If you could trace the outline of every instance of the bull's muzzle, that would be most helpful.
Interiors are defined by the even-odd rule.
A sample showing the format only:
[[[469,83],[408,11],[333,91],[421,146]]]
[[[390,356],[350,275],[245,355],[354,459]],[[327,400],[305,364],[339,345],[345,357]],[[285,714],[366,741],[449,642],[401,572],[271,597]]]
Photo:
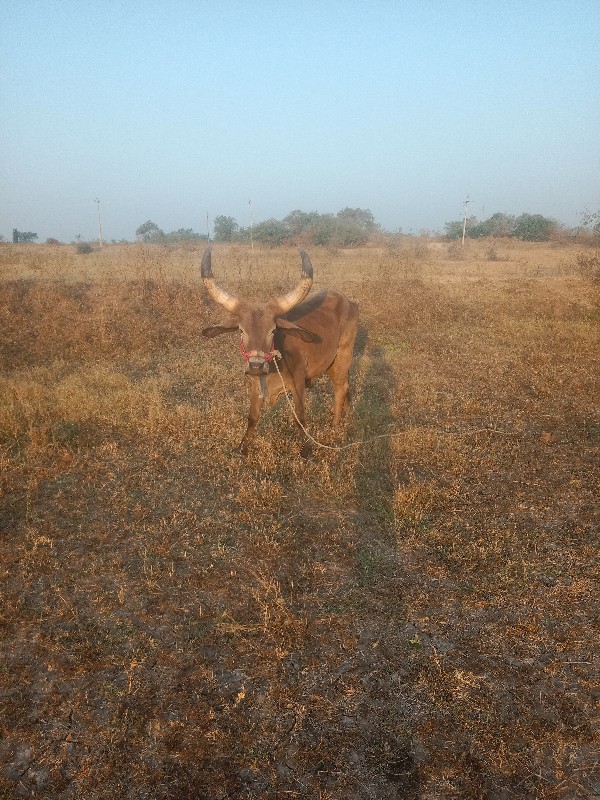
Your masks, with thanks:
[[[248,376],[258,376],[267,374],[269,370],[269,364],[266,359],[258,357],[250,357],[247,362],[245,372]]]
[[[245,373],[250,376],[257,376],[269,374],[269,364],[275,356],[280,356],[279,352],[274,349],[274,343],[272,343],[270,352],[266,352],[261,350],[253,350],[247,351],[244,346],[243,337],[240,341],[240,351],[246,363]]]

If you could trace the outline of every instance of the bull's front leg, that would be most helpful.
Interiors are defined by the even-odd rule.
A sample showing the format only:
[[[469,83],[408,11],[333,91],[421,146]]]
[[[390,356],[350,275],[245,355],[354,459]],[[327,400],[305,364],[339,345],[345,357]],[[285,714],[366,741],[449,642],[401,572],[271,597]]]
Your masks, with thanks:
[[[255,435],[255,432],[262,408],[264,400],[263,393],[261,392],[260,377],[251,377],[251,395],[250,408],[248,417],[247,428],[243,438],[236,450],[239,454],[243,456],[247,455],[249,447]]]

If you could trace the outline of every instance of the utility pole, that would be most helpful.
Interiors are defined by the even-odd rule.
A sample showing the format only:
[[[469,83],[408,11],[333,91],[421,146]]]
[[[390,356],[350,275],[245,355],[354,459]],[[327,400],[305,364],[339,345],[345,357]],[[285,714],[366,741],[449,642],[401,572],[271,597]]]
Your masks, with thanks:
[[[252,204],[251,199],[249,199],[250,217],[250,232],[251,250],[253,250],[253,229],[252,208]]]
[[[100,211],[100,199],[96,198],[94,202],[97,204],[97,208],[98,230],[98,239],[100,247],[104,246],[103,245],[102,234],[101,220]]]
[[[467,213],[467,209],[469,203],[473,202],[468,195],[464,202],[464,218],[463,225],[462,242],[462,246],[464,250],[465,236],[466,231]]]
[[[209,219],[209,214],[207,210],[206,215],[206,221],[207,237],[207,241],[210,242],[210,238]]]

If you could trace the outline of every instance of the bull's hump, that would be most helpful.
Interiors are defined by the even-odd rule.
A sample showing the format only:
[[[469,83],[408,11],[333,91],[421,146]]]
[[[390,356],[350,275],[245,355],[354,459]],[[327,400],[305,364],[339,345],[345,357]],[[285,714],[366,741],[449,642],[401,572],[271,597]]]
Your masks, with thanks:
[[[344,297],[337,290],[329,289],[323,289],[316,293],[311,295],[303,302],[285,314],[284,317],[290,321],[295,322],[305,317],[310,314],[320,311],[330,314],[333,308],[337,305],[339,298]]]

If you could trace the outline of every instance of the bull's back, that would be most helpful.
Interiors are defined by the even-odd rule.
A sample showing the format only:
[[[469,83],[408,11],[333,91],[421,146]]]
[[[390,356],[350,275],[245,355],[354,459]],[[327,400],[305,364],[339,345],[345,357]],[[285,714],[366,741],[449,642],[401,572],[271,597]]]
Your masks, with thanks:
[[[353,344],[358,321],[358,306],[337,290],[327,289],[316,293],[286,314],[285,318],[301,326],[318,335],[321,341],[317,343],[307,343],[297,338],[285,336],[284,349],[294,351],[304,359],[307,380],[313,378],[323,373],[331,364],[335,358],[341,344],[350,339]]]

